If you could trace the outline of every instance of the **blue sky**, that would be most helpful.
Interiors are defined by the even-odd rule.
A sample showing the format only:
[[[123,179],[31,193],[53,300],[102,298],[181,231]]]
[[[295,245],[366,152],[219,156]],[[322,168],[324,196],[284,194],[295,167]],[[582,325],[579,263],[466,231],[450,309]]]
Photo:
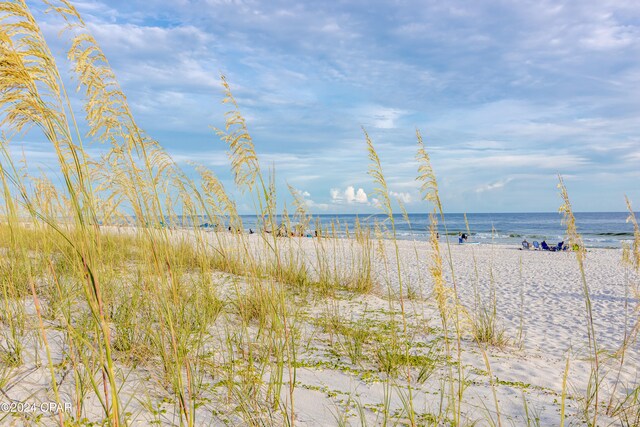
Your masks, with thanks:
[[[576,211],[622,211],[625,193],[640,207],[640,3],[628,1],[343,1],[309,2],[237,0],[157,0],[74,1],[109,58],[140,125],[181,163],[194,160],[209,166],[233,188],[224,145],[210,128],[225,123],[219,74],[225,73],[246,118],[263,166],[275,165],[281,196],[286,195],[286,182],[303,191],[313,212],[376,212],[362,127],[366,128],[379,151],[393,197],[401,197],[410,212],[425,211],[415,179],[416,127],[421,130],[439,181],[444,205],[448,212],[555,211],[561,203],[556,187],[558,173],[563,174]],[[43,14],[43,30],[62,56],[63,41],[57,38],[61,22]],[[34,139],[27,145],[34,155],[44,150]],[[250,207],[236,192],[243,211]]]

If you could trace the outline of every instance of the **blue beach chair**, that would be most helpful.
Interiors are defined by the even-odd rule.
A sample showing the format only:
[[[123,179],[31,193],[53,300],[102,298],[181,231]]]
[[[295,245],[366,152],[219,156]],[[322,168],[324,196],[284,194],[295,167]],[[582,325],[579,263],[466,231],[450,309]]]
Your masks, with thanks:
[[[532,243],[535,250],[539,250],[540,249],[540,245],[538,241],[533,241],[533,243]]]

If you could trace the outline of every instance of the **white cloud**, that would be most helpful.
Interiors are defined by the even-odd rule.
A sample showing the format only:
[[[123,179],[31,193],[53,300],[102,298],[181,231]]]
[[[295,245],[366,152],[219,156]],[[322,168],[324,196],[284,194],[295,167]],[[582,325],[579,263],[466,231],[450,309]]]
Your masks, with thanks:
[[[325,211],[329,209],[329,204],[323,203],[317,203],[314,201],[310,199],[305,199],[306,206],[312,209],[317,209]]]
[[[174,150],[170,150],[169,152],[174,161],[179,164],[182,165],[193,162],[210,167],[227,167],[230,163],[228,155],[225,151],[215,151],[213,150],[205,152],[196,152],[198,153]]]
[[[406,192],[400,192],[390,191],[389,194],[391,197],[400,201],[405,204],[410,204],[413,200],[412,196],[410,193]]]
[[[139,87],[150,88],[156,93],[167,88],[175,93],[179,91],[185,94],[201,93],[204,89],[213,92],[219,89],[215,71],[219,49],[215,47],[219,41],[215,36],[190,24],[179,25],[174,27],[166,27],[142,25],[130,22],[121,24],[93,21],[88,24],[89,29],[103,49],[125,90],[139,90]],[[48,23],[44,29],[48,34],[60,29]]]
[[[487,184],[480,187],[476,188],[476,193],[481,193],[494,190],[500,189],[504,187],[510,182],[514,179],[512,178],[506,178],[506,179]]]
[[[636,40],[638,40],[638,31],[632,27],[627,27],[618,25],[614,25],[610,24],[597,26],[591,30],[589,34],[582,39],[583,44],[587,47],[596,50],[600,50],[617,49],[625,47],[632,44]]]
[[[356,113],[360,121],[366,126],[370,126],[381,129],[392,129],[396,128],[398,119],[407,114],[407,112],[403,110],[393,108],[378,106],[367,106],[359,109],[360,110]]]
[[[510,169],[535,170],[548,170],[556,172],[583,167],[590,164],[590,160],[584,156],[564,153],[515,153],[495,154],[491,153],[484,156],[475,152],[468,152],[458,151],[447,154],[454,154],[458,156],[451,156],[447,159],[439,162],[443,167],[439,170],[460,172],[462,169],[471,167],[491,171]]]
[[[311,199],[311,193],[305,190],[301,190],[299,193],[302,197],[306,206],[311,209],[322,210],[324,211],[329,209],[329,204],[323,203],[318,203]]]
[[[627,157],[628,160],[636,161],[640,161],[640,151],[636,151],[628,154]]]
[[[366,193],[362,188],[358,188],[357,192],[353,186],[349,186],[343,191],[339,189],[333,188],[330,191],[332,202],[338,204],[346,202],[348,204],[369,204],[368,197]]]

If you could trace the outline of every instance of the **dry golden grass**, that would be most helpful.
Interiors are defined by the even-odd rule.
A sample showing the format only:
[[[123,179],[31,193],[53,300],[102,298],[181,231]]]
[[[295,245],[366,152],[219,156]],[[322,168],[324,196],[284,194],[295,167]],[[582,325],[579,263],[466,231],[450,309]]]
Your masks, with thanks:
[[[64,19],[70,36],[68,57],[82,94],[88,135],[83,136],[55,60],[25,1],[15,0],[0,2],[0,106],[3,133],[0,148],[1,199],[0,258],[0,390],[13,381],[16,370],[27,367],[44,374],[37,394],[59,403],[68,398],[74,408],[47,419],[22,414],[16,421],[31,425],[129,425],[137,416],[146,423],[194,426],[204,423],[242,425],[296,425],[297,369],[323,360],[301,360],[301,354],[318,344],[317,334],[329,333],[331,350],[347,373],[366,366],[385,385],[381,416],[375,420],[383,424],[464,425],[469,415],[462,412],[467,381],[461,355],[467,318],[485,360],[500,425],[500,410],[486,345],[501,345],[495,310],[489,315],[464,307],[459,300],[450,247],[442,248],[437,237],[438,227],[446,227],[436,176],[418,131],[417,173],[424,199],[432,204],[429,266],[415,252],[417,265],[428,268],[440,328],[433,334],[425,327],[431,319],[410,310],[411,302],[424,303],[403,274],[393,206],[381,160],[368,133],[364,132],[373,183],[385,220],[371,229],[358,222],[352,230],[335,223],[328,230],[318,223],[311,244],[315,260],[306,259],[302,238],[277,237],[284,224],[288,233],[305,234],[313,221],[301,192],[289,185],[295,209],[291,219],[286,212],[278,216],[275,171],[263,172],[247,124],[224,76],[221,82],[228,111],[224,129],[217,132],[227,147],[237,187],[251,195],[261,231],[256,237],[222,231],[244,229],[236,204],[213,171],[196,164],[197,181],[192,180],[154,140],[145,135],[137,125],[108,61],[75,8],[67,0],[51,3],[51,12]],[[31,129],[38,130],[56,155],[61,186],[45,176],[30,176],[22,163],[10,155],[11,139]],[[359,299],[366,295],[384,296],[388,309],[378,317],[366,310],[354,322],[335,309],[322,322],[307,318],[306,307],[319,302]],[[585,412],[592,424],[598,423],[600,370],[588,288],[583,274],[583,285],[594,365]],[[436,414],[421,414],[414,401],[416,388],[439,373],[442,402]],[[586,259],[563,181],[559,181],[570,244],[578,244],[577,259],[582,273]],[[638,386],[615,403],[611,397],[609,413],[628,421],[638,404]],[[636,270],[640,264],[640,231],[628,201],[636,237],[630,255]],[[104,144],[110,148],[102,158],[91,159],[89,145]],[[209,234],[195,219],[204,218],[219,230]],[[428,353],[416,343],[416,336],[430,338]],[[362,424],[372,411],[358,404]],[[391,411],[394,395],[402,402],[400,412]],[[345,405],[336,420],[346,420],[350,406]],[[382,238],[390,239],[391,257]],[[343,231],[349,238],[337,239]]]

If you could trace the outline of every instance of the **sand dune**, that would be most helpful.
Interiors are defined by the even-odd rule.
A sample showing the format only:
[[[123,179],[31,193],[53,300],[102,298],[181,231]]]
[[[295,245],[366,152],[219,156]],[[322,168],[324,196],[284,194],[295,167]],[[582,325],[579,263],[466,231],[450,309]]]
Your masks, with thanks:
[[[420,424],[438,421],[448,398],[451,371],[457,375],[458,357],[454,351],[448,364],[443,343],[443,333],[430,272],[432,249],[428,242],[398,241],[401,266],[398,276],[393,242],[373,242],[373,276],[377,284],[371,292],[362,294],[339,290],[327,296],[315,291],[290,294],[288,304],[297,342],[295,369],[294,408],[296,425],[329,426],[341,423],[376,425],[383,423],[385,407],[394,422],[405,423],[409,378],[416,417]],[[567,416],[571,425],[583,423],[583,401],[591,370],[584,295],[575,254],[520,250],[516,247],[447,244],[440,242],[445,264],[445,285],[453,289],[454,279],[448,264],[449,249],[459,298],[462,333],[460,363],[464,384],[461,424],[491,425],[499,420],[506,425],[525,425],[536,418],[539,426],[559,424],[564,370],[569,356]],[[638,276],[622,264],[622,250],[592,249],[587,252],[585,274],[592,301],[597,342],[602,353],[600,408],[616,402],[637,385],[640,372],[640,344],[635,340],[627,350],[618,378],[619,359],[614,357],[634,323],[638,321]],[[126,402],[132,425],[146,425],[153,421],[166,425],[180,423],[176,406],[170,403],[155,357],[134,366],[115,355],[122,381],[121,399]],[[35,332],[27,336],[24,344],[28,354],[23,364],[5,373],[4,400],[27,402],[47,402],[52,400],[48,369],[43,360],[44,349]],[[361,247],[351,239],[280,238],[282,259],[292,258],[307,265],[310,277],[319,274],[318,254],[348,277],[349,269],[357,268]],[[206,352],[211,354],[212,365],[225,365],[224,346],[237,322],[232,314],[239,295],[257,285],[236,274],[211,272],[218,296],[225,302],[225,313],[210,326]],[[237,401],[230,401],[220,382],[220,371],[203,372],[204,386],[196,417],[199,425],[245,424],[246,420],[236,414]],[[390,318],[394,317],[400,326],[400,279],[405,293],[407,331],[399,334],[409,343],[410,367],[393,372],[388,382],[383,357],[388,348]],[[498,347],[474,341],[471,326],[481,311],[495,309],[495,330],[504,333],[504,343]],[[260,235],[252,235],[241,241],[238,236],[204,233],[212,246],[241,247],[245,241],[251,253],[267,262],[271,258]],[[51,322],[47,333],[55,365],[68,364],[63,335]],[[75,381],[67,368],[60,368],[59,385],[63,402],[72,401]],[[90,420],[100,420],[101,407],[94,393],[85,396],[83,416]],[[266,410],[255,415],[269,426],[283,423],[282,418]],[[282,402],[290,406],[289,372],[283,373]],[[343,328],[363,333],[359,353]],[[608,416],[602,408],[598,423],[617,425],[621,419]],[[5,416],[2,423],[21,422],[25,414]],[[45,414],[44,423],[56,424],[56,414]],[[26,299],[27,313],[34,314],[33,300]],[[174,232],[176,239],[191,236],[186,232]],[[259,325],[249,327],[258,340]],[[327,326],[332,322],[339,322],[337,330]],[[132,229],[121,229],[122,233],[132,234]],[[486,350],[487,360],[483,358],[481,348]],[[270,373],[264,372],[265,384]]]

